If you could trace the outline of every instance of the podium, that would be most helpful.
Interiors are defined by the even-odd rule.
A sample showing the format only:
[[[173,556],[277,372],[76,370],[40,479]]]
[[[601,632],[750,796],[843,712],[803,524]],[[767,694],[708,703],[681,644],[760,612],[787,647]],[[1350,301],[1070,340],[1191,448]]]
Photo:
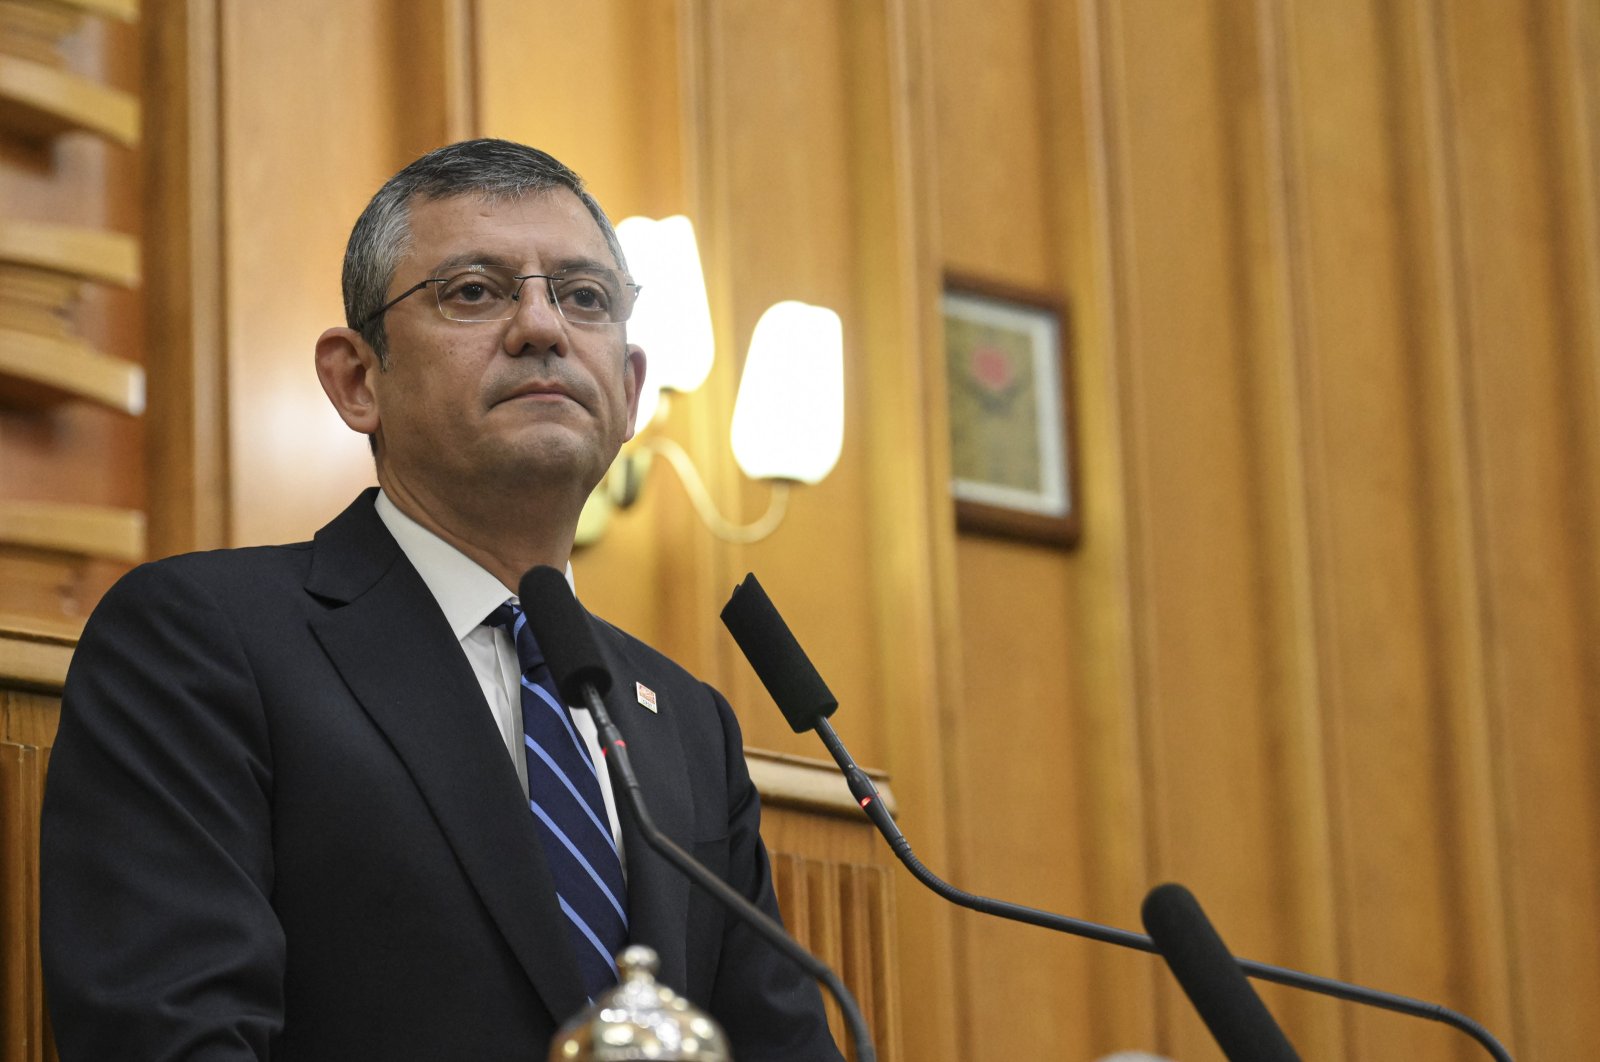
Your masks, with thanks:
[[[746,760],[763,802],[763,834],[772,861],[775,886],[789,930],[813,953],[837,970],[859,1002],[883,1062],[899,1060],[898,986],[895,979],[894,860],[857,807],[832,763],[749,749]],[[80,628],[0,615],[0,1062],[47,1062],[56,1058],[46,1019],[39,963],[38,852],[40,801],[59,714],[61,690]],[[844,1026],[831,1000],[826,1001],[835,1036],[849,1054]],[[875,777],[893,807],[886,779]]]

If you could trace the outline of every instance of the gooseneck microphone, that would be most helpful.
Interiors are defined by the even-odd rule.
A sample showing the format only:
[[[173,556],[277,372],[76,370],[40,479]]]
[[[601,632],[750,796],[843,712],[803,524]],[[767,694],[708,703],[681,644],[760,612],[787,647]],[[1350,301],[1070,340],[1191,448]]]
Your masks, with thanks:
[[[842,1010],[859,1062],[876,1062],[875,1050],[857,1002],[834,971],[791,938],[781,925],[702,865],[655,826],[628,756],[626,744],[609,716],[603,700],[613,681],[594,641],[587,620],[563,574],[551,566],[537,566],[525,574],[519,585],[519,598],[526,618],[550,668],[559,692],[566,702],[585,705],[592,714],[615,790],[622,793],[647,844],[693,882],[711,894],[740,919],[829,990]]]
[[[753,574],[747,574],[721,613],[722,620],[796,733],[814,728],[844,774],[851,791],[900,860],[920,882],[952,903],[983,913],[1157,955],[1160,952],[1149,936],[965,892],[947,883],[923,865],[881,801],[871,780],[854,764],[828,719],[838,705]],[[1447,1024],[1474,1038],[1499,1062],[1512,1062],[1510,1054],[1483,1026],[1466,1016],[1437,1004],[1246,959],[1236,959],[1236,964],[1247,976]]]
[[[1182,885],[1168,882],[1151,890],[1141,907],[1142,919],[1151,938],[1229,1062],[1299,1062],[1299,1057],[1192,894]]]

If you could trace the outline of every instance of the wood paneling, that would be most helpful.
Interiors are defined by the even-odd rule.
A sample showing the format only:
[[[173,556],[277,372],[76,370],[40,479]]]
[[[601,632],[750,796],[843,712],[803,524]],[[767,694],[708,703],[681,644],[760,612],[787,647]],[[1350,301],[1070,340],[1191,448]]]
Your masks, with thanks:
[[[227,458],[222,258],[223,252],[218,14],[214,0],[189,0],[165,6],[143,26],[144,80],[151,97],[160,101],[147,120],[147,175],[142,202],[151,228],[164,236],[152,246],[145,292],[150,335],[148,425],[144,457],[150,484],[149,545],[154,557],[227,544]]]
[[[1118,845],[1117,824],[1141,839],[1149,868],[1139,889],[1171,876],[1193,885],[1237,951],[1439,1000],[1479,1017],[1527,1057],[1566,1057],[1595,1034],[1563,1001],[1595,978],[1596,883],[1595,566],[1597,415],[1595,9],[1588,4],[1286,3],[1114,4],[1084,0],[1070,19],[1032,2],[984,10],[937,2],[940,218],[947,265],[1064,294],[1078,319],[1089,529],[1073,556],[964,539],[957,557],[970,718],[1008,687],[1026,690],[1013,725],[1043,735],[1035,753],[1084,769],[1082,789],[1017,768],[1015,789],[1076,814],[1086,835]],[[1477,1050],[1448,1029],[1271,991],[1267,995],[1307,1057],[1470,1058]],[[1088,981],[1119,1014],[1096,1035],[1096,1050],[1137,1044],[1198,1058],[1215,1050],[1179,995],[1161,986],[1146,1013]],[[992,807],[967,787],[957,824],[965,859],[1008,882],[1031,881],[1054,839],[1018,858],[1013,840],[973,827]],[[1058,868],[1046,884],[1126,924],[1139,860],[1114,847],[1114,873]],[[968,777],[978,777],[997,751],[973,726],[948,746]],[[1006,994],[974,978],[962,986],[976,1016],[1000,1006]],[[1016,1056],[1031,1042],[994,1021],[993,1057]],[[987,970],[985,932],[973,929],[968,971]],[[1084,640],[1111,656],[1085,660]]]
[[[33,408],[82,399],[97,402],[124,413],[143,413],[145,402],[145,378],[141,367],[104,355],[75,340],[36,335],[0,327],[0,401]]]
[[[221,477],[228,493],[222,519],[199,513],[194,519],[211,534],[219,521],[234,545],[306,539],[374,478],[366,439],[345,429],[320,390],[311,362],[314,340],[327,327],[344,323],[339,280],[344,246],[356,216],[385,179],[415,157],[467,132],[472,114],[463,55],[467,11],[451,0],[365,0],[331,9],[314,3],[214,5],[217,11],[191,11],[190,47],[195,77],[206,78],[204,34],[214,29],[220,80],[218,171],[203,167],[191,173],[191,203],[215,179],[222,208],[216,221],[199,212],[192,260],[198,267],[207,252],[199,243],[212,223],[221,227],[220,313],[203,304],[193,308],[197,336],[220,327],[226,359],[190,369],[202,389],[221,386],[227,463]],[[197,96],[188,129],[203,161],[212,119]],[[196,454],[215,433],[213,405],[201,401],[193,410]]]
[[[45,0],[45,3],[60,7],[80,10],[87,13],[103,15],[131,22],[137,18],[140,6],[139,0]]]
[[[809,760],[799,769],[817,772],[792,789],[775,777],[763,786],[763,836],[772,853],[774,885],[788,930],[816,956],[838,972],[853,995],[872,1036],[878,1057],[886,1062],[913,1057],[902,1047],[901,986],[901,975],[895,914],[897,877],[891,856],[859,815],[832,764]],[[819,784],[843,790],[844,806],[822,811],[807,795]],[[824,992],[830,1020],[840,1047],[849,1045],[848,1029],[832,997]],[[753,778],[770,756],[754,751],[750,755]]]
[[[25,265],[103,283],[133,286],[139,281],[138,242],[127,235],[78,226],[0,220],[0,261]]]
[[[145,552],[143,513],[139,511],[70,504],[27,502],[10,502],[0,512],[0,544],[24,546],[43,551],[132,562],[142,559]]]
[[[0,54],[0,98],[8,104],[3,123],[8,132],[45,140],[69,132],[84,131],[101,135],[126,146],[135,146],[139,139],[139,106],[135,96],[40,62]]]
[[[0,613],[0,674],[6,675],[9,687],[60,691],[80,629],[76,624],[42,623],[34,618]],[[28,711],[26,706],[35,700],[28,694],[9,692],[4,711],[0,711],[0,740],[43,746],[54,744],[54,708],[47,726],[40,724],[38,713]]]
[[[1526,1057],[1559,1057],[1586,1049],[1600,1037],[1600,1015],[1557,1002],[1600,993],[1600,957],[1581,942],[1595,930],[1600,889],[1600,716],[1600,659],[1595,652],[1600,565],[1595,491],[1600,422],[1596,401],[1593,234],[1574,227],[1576,218],[1593,217],[1594,157],[1581,149],[1594,131],[1572,45],[1593,33],[1597,14],[1590,8],[1535,3],[1514,9],[1478,3],[1439,7],[1434,13],[1446,94],[1455,102],[1447,124],[1457,218],[1455,244],[1469,456],[1486,627],[1486,693],[1493,730],[1517,1042]]]
[[[1080,632],[1073,628],[1074,605],[1084,591],[1069,554],[964,535],[955,554],[963,668],[961,708],[950,718],[954,852],[953,878],[970,889],[1049,909],[1080,913],[1093,908],[1089,895],[1111,883],[1091,880],[1108,868],[1083,854],[1098,849],[1091,795],[1075,764],[1106,761],[1088,754],[1098,732],[1079,726],[1077,688]],[[946,267],[1035,290],[1060,292],[1069,245],[1063,222],[1072,203],[1063,196],[1058,123],[1078,100],[1069,72],[1083,60],[1064,43],[1073,23],[1035,2],[1010,2],[991,6],[935,5],[933,70],[966,73],[934,79],[941,247]],[[962,916],[959,957],[965,1021],[960,1058],[1022,1055],[1046,1045],[1063,1057],[1085,1058],[1130,1042],[1114,1033],[1130,1020],[1118,1012],[1138,1007],[1148,960],[1096,954],[1096,945],[993,919]],[[1088,985],[1104,978],[1105,992],[1052,991],[1052,1007],[1017,1007],[1035,985]],[[1142,864],[1137,820],[1116,823],[1111,834],[1134,839],[1133,859]],[[1129,909],[1109,904],[1098,916],[1126,923]],[[1078,366],[1096,353],[1069,337]],[[1104,546],[1111,541],[1087,527],[1084,542]],[[948,486],[934,485],[949,521]]]
[[[13,529],[47,506],[84,506],[141,514],[147,504],[142,464],[143,422],[127,414],[135,410],[144,349],[142,309],[137,292],[121,287],[139,283],[138,247],[142,226],[138,200],[137,157],[127,144],[108,142],[91,125],[83,131],[32,126],[25,131],[0,120],[0,257],[7,261],[0,308],[7,331],[5,401],[0,407],[0,505]],[[139,42],[136,28],[71,11],[35,7],[7,13],[0,48],[47,68],[47,77],[70,77],[72,86],[96,85],[113,92],[125,119],[138,92]],[[125,560],[95,562],[37,541],[28,546],[0,545],[0,598],[6,611],[43,616],[85,616],[109,583],[127,567]],[[8,101],[8,113],[27,110]]]
[[[0,851],[8,856],[0,867],[0,922],[7,930],[0,944],[0,1032],[0,1052],[15,1062],[42,1062],[46,1057],[46,1039],[39,957],[38,918],[39,895],[37,859],[40,801],[43,790],[45,751],[35,747],[0,741]]]

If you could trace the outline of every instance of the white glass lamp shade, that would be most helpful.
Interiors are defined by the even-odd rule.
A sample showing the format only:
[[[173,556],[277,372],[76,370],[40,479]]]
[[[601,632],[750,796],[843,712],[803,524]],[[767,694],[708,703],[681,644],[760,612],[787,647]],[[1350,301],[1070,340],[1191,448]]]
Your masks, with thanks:
[[[756,324],[732,419],[732,449],[737,462],[747,476],[760,479],[779,479],[816,484],[834,468],[842,451],[844,416],[842,323],[834,311],[796,301],[783,301],[769,308]]]
[[[711,369],[714,353],[711,315],[693,226],[686,216],[676,215],[659,221],[637,216],[624,219],[616,228],[633,280],[643,287],[627,326],[628,339],[643,348],[648,362],[647,382],[655,388],[689,393],[701,385]],[[649,422],[641,418],[639,427]]]

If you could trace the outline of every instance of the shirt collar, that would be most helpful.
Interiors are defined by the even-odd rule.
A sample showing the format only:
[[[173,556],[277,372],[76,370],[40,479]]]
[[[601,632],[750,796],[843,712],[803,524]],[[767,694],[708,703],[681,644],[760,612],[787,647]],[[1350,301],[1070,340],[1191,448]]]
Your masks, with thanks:
[[[516,597],[499,580],[480,565],[403,512],[380,489],[375,504],[377,514],[432,593],[457,639],[464,639],[475,630],[497,606]],[[565,573],[569,586],[575,585],[570,562]]]

